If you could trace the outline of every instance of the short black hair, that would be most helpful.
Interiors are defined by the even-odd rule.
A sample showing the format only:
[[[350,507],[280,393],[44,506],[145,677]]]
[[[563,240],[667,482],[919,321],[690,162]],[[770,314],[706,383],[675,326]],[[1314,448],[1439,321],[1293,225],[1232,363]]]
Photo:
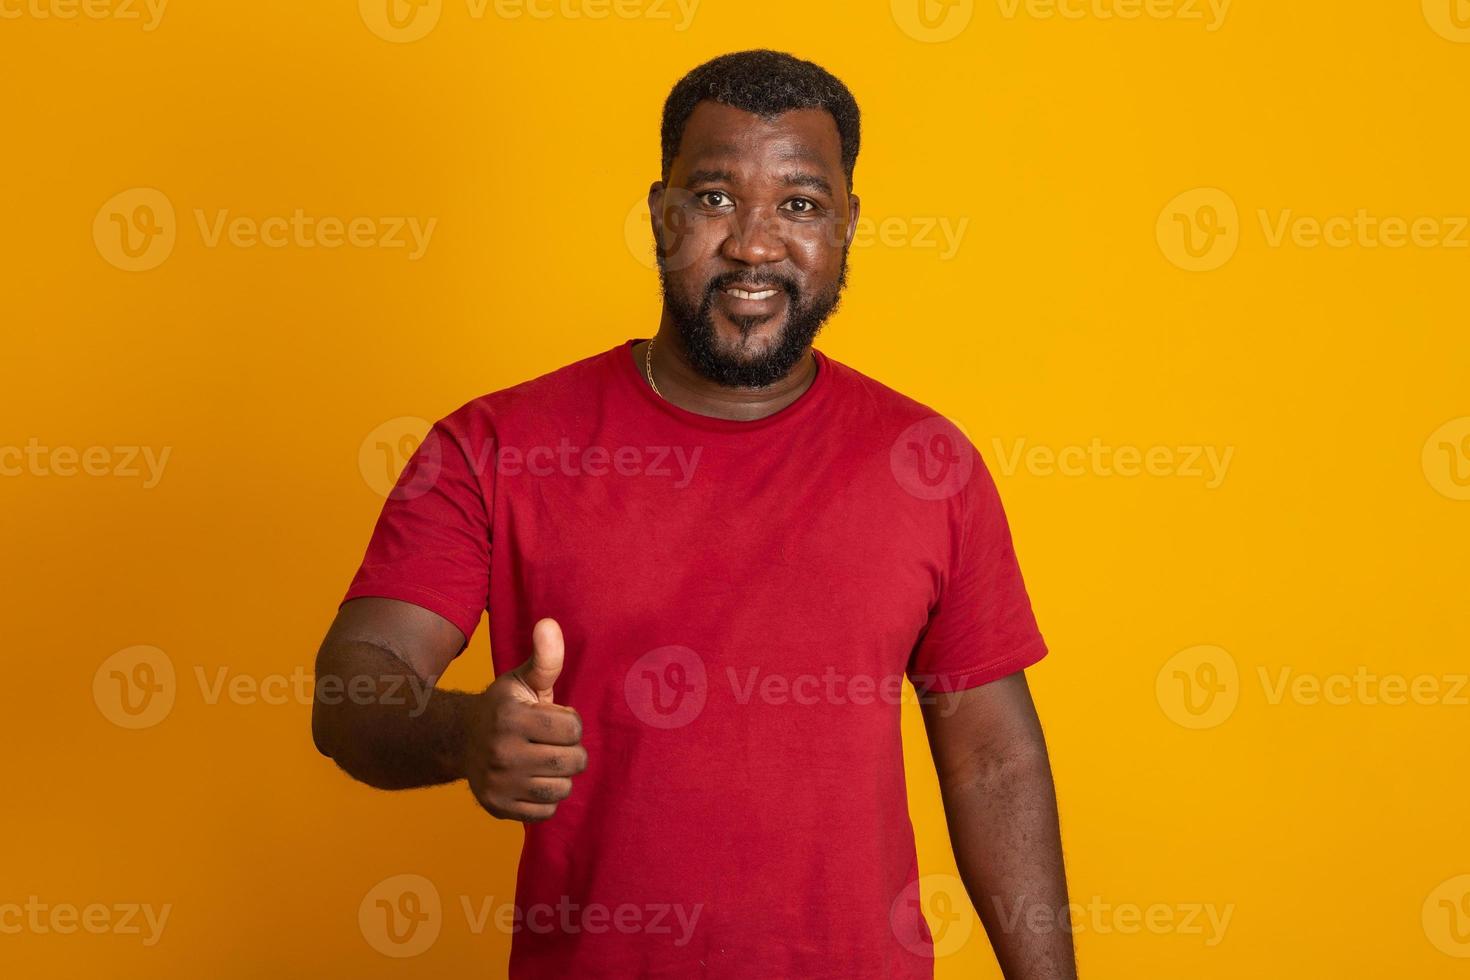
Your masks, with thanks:
[[[792,109],[818,108],[827,111],[835,120],[841,143],[841,159],[850,193],[860,142],[860,110],[852,94],[840,80],[818,65],[786,53],[764,48],[723,54],[692,69],[672,89],[663,107],[661,132],[662,150],[662,178],[667,182],[687,121],[700,101],[709,100],[770,119]]]

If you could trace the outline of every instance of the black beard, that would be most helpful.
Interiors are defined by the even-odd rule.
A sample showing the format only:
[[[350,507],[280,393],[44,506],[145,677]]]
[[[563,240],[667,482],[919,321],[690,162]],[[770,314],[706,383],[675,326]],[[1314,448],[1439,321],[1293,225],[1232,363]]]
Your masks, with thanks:
[[[718,277],[708,284],[698,305],[692,305],[673,292],[668,281],[664,256],[656,255],[665,307],[680,337],[691,366],[708,380],[727,387],[754,388],[765,387],[785,377],[806,353],[828,318],[838,308],[847,273],[847,251],[844,247],[839,275],[831,289],[815,295],[803,305],[796,283],[785,280],[766,279],[753,281],[737,272]],[[717,291],[732,284],[745,288],[778,287],[787,293],[787,321],[771,347],[754,357],[741,357],[720,350],[712,310]],[[767,318],[731,317],[744,338]]]

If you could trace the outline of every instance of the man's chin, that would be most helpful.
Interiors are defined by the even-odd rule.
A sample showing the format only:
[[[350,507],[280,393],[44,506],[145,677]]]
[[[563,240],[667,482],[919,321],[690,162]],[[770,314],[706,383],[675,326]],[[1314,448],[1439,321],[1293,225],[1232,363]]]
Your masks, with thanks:
[[[787,319],[785,314],[756,319],[752,322],[744,318],[729,318],[718,312],[713,315],[716,349],[723,356],[733,360],[753,362],[766,355],[781,343],[787,326]]]
[[[777,382],[798,363],[820,328],[821,323],[797,303],[780,302],[772,312],[733,309],[716,299],[712,302],[708,299],[697,308],[690,308],[670,298],[666,289],[665,302],[675,327],[682,336],[690,365],[702,376],[718,384],[742,388],[758,388]]]

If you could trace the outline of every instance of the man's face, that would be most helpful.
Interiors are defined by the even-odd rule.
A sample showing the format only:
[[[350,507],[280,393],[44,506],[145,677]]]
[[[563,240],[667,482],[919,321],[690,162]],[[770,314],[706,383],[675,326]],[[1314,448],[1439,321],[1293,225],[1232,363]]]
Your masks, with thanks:
[[[728,386],[759,387],[780,379],[798,362],[837,303],[846,280],[846,258],[858,215],[858,198],[847,193],[838,131],[831,115],[820,109],[790,110],[771,120],[711,101],[702,101],[688,119],[667,183],[655,182],[649,196],[665,309],[678,331],[693,366],[711,380]]]

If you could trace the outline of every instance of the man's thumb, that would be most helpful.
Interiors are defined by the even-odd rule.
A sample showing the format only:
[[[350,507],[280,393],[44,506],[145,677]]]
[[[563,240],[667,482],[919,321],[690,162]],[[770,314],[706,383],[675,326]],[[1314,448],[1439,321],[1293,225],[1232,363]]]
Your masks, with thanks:
[[[562,630],[554,619],[544,617],[535,624],[532,635],[533,651],[530,658],[523,666],[521,674],[523,680],[540,702],[553,702],[552,692],[553,686],[560,674],[564,662],[565,646]]]

